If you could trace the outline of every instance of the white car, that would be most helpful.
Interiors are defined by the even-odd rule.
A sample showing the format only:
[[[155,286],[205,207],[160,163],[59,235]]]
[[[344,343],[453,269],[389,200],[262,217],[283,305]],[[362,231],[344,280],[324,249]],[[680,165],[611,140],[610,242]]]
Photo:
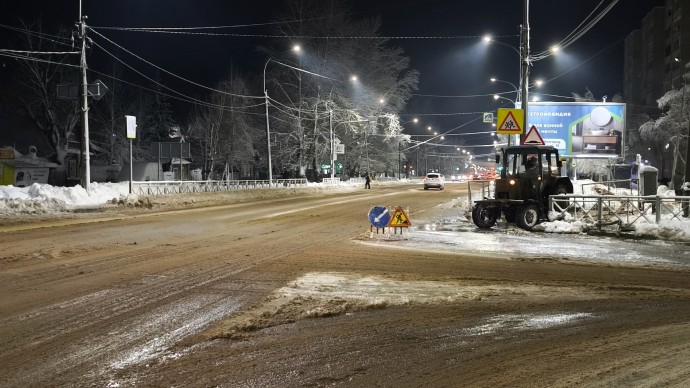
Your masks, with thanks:
[[[428,190],[430,188],[437,188],[440,190],[444,190],[445,186],[445,179],[443,175],[439,173],[428,173],[424,179],[423,183],[424,185],[424,190]]]

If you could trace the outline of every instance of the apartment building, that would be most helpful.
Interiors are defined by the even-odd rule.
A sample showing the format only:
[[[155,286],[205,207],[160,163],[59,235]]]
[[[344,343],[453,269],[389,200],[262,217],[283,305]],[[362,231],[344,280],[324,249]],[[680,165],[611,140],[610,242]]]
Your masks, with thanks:
[[[690,72],[690,68],[683,70],[684,65],[690,62],[690,0],[666,0],[665,5],[653,8],[642,20],[641,29],[632,32],[625,38],[624,79],[623,97],[628,106],[628,113],[646,113],[654,115],[658,111],[656,102],[665,92],[674,88],[679,88],[683,84],[682,73]]]

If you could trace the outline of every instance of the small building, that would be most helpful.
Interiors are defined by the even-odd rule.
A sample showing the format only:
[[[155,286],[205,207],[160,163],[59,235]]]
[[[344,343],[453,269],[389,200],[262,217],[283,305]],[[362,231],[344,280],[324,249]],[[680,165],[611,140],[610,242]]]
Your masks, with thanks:
[[[29,146],[29,155],[23,155],[11,147],[7,147],[0,149],[0,184],[5,185],[13,185],[19,187],[26,187],[36,183],[48,183],[51,170],[57,168],[58,164],[51,162],[44,158],[36,156],[36,146]]]

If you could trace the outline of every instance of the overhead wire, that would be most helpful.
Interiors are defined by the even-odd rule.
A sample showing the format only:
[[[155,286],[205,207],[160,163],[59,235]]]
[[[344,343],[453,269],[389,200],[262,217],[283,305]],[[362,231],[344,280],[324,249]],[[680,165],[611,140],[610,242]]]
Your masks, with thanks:
[[[0,47],[0,52],[14,53],[19,54],[24,54],[28,55],[32,54],[41,55],[52,55],[73,54],[80,54],[80,52],[76,51],[65,52],[49,51],[27,51],[23,50],[1,49]]]
[[[38,62],[54,64],[63,66],[79,68],[81,67],[78,65],[69,64],[61,62],[52,61],[52,60],[38,58],[27,56],[17,55],[19,54],[4,53],[0,52],[0,56],[8,57],[11,58],[31,61]]]
[[[257,104],[249,106],[235,107],[229,107],[194,99],[185,98],[169,94],[124,80],[103,72],[90,68],[87,70],[91,73],[97,74],[134,87],[153,93],[180,101],[190,103],[195,105],[207,107],[225,111],[234,112],[251,115],[263,116],[263,113],[258,113],[248,112],[238,109],[248,109],[263,106],[264,103]]]
[[[563,39],[558,45],[559,49],[563,49],[569,46],[578,40],[588,32],[595,25],[614,7],[618,0],[613,0],[604,9],[584,26],[580,28],[583,23],[578,26],[579,30],[577,29],[569,34],[567,38]],[[546,50],[529,56],[529,61],[536,61],[544,59],[555,54],[550,50]],[[584,20],[586,20],[592,15],[591,14]]]
[[[212,29],[240,28],[264,26],[293,23],[314,20],[325,19],[325,17],[317,17],[313,18],[297,19],[286,21],[247,24],[216,26],[206,26],[184,27],[123,27],[101,26],[96,26],[91,28],[107,29],[110,30],[118,30],[125,29],[133,31],[162,30],[189,30]]]
[[[161,71],[178,79],[191,84],[217,93],[229,95],[244,98],[263,99],[265,96],[254,96],[238,94],[220,90],[209,87],[187,79],[171,72],[161,67],[156,65],[134,53],[130,51],[118,44],[101,34],[97,31],[91,28],[89,30],[118,48],[140,60],[156,69]]]
[[[116,60],[128,68],[146,79],[151,82],[167,90],[180,96],[180,97],[199,104],[204,105],[208,104],[207,102],[189,96],[183,93],[173,89],[155,80],[139,71],[116,56],[100,45],[96,42],[91,42],[94,46],[102,50]]]
[[[29,30],[30,29],[16,27],[3,24],[0,24],[0,27],[4,28],[32,36],[41,38],[54,43],[69,46],[73,46],[72,39],[56,35],[48,34],[40,32]],[[57,39],[66,41],[68,42],[62,42],[53,39]]]
[[[109,27],[98,27],[98,29],[104,29],[122,31],[141,32],[187,35],[226,37],[253,38],[280,39],[324,40],[335,39],[348,39],[387,40],[444,40],[477,39],[482,37],[480,35],[446,36],[380,36],[364,35],[360,36],[354,35],[339,35],[329,36],[307,35],[291,35],[269,34],[250,34],[228,33],[198,32],[193,32],[179,28],[158,29],[152,28]],[[514,35],[498,36],[501,37],[514,37]]]

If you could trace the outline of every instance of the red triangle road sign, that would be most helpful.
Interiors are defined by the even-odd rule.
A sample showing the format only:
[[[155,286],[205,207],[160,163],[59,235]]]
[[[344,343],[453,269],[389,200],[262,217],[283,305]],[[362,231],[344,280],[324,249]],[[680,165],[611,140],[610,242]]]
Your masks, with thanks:
[[[545,145],[545,143],[539,132],[536,127],[536,126],[533,125],[529,130],[523,139],[521,144],[524,145]]]

